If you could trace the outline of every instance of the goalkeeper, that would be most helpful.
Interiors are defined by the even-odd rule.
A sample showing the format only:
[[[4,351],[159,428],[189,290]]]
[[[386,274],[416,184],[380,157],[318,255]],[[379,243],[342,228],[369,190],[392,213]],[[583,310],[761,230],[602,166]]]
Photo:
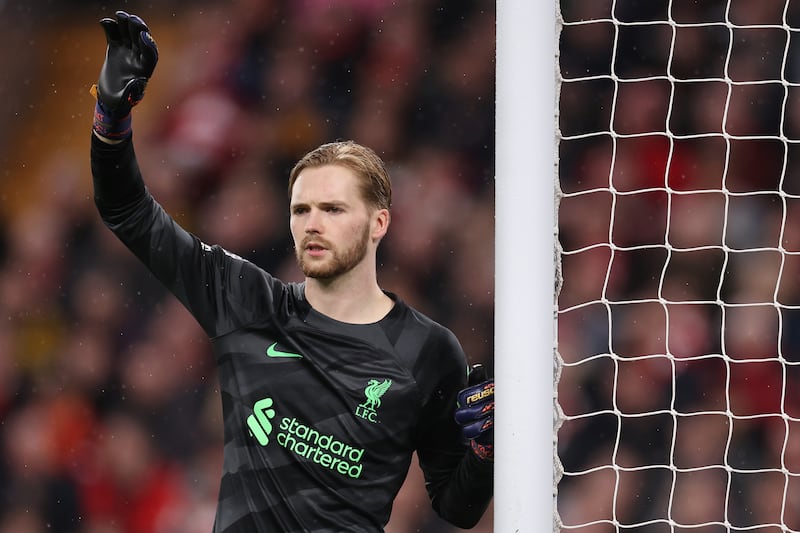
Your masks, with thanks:
[[[301,158],[289,175],[290,229],[304,282],[287,283],[219,246],[206,244],[179,226],[149,194],[137,164],[132,141],[131,108],[141,101],[159,55],[147,25],[138,17],[121,11],[101,22],[107,40],[106,57],[93,93],[97,96],[90,151],[96,205],[104,222],[187,308],[209,336],[216,361],[223,409],[224,453],[214,532],[222,532],[381,531],[389,519],[393,500],[405,479],[413,453],[417,453],[433,509],[457,527],[470,528],[480,520],[492,498],[494,383],[478,368],[466,376],[466,358],[454,334],[379,287],[376,272],[376,250],[390,223],[391,187],[385,165],[372,150],[350,141],[324,144]]]

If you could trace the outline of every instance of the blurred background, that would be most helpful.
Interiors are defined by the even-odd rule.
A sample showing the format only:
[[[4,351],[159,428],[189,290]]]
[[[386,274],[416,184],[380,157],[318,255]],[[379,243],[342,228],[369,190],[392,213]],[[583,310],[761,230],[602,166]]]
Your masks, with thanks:
[[[800,1],[785,0],[563,0],[559,66],[561,77],[559,184],[563,194],[558,218],[564,284],[559,296],[558,343],[563,365],[557,394],[565,418],[558,434],[558,451],[564,473],[559,485],[558,508],[562,522],[581,532],[644,531],[648,532],[797,531],[800,527],[800,238],[800,105]]]
[[[104,59],[105,39],[97,20],[121,8],[145,18],[159,46],[160,60],[144,101],[134,112],[134,138],[146,182],[158,200],[186,227],[207,242],[218,243],[288,280],[299,279],[288,238],[286,184],[289,169],[304,152],[330,140],[349,138],[373,147],[389,164],[394,183],[393,225],[380,250],[379,283],[457,333],[471,361],[493,365],[494,4],[475,0],[294,0],[166,1],[0,0],[0,198],[0,533],[190,533],[211,531],[220,473],[222,427],[216,379],[208,342],[190,316],[103,227],[93,205],[88,162],[93,100],[89,93]],[[414,466],[396,504],[388,532],[455,532],[432,514],[419,470]],[[475,531],[491,531],[492,509]]]

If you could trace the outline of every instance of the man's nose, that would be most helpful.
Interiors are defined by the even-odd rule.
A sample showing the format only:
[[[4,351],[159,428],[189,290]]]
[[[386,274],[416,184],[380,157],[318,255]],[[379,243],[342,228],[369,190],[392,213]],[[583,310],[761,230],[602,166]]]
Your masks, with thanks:
[[[313,208],[310,209],[306,218],[305,231],[307,233],[320,233],[322,227],[321,216],[322,212],[318,209]]]

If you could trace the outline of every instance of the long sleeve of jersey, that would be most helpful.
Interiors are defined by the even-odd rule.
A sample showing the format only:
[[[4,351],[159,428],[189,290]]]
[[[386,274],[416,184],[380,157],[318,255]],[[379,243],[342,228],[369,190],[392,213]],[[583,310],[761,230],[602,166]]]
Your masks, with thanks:
[[[92,137],[91,157],[95,202],[105,224],[186,307],[208,335],[215,358],[222,406],[224,440],[222,469],[214,533],[291,532],[381,532],[390,518],[392,503],[406,477],[413,454],[417,453],[433,508],[444,518],[459,527],[470,528],[480,520],[492,497],[493,464],[480,462],[468,449],[453,418],[456,396],[466,381],[466,358],[454,334],[389,293],[396,303],[388,315],[374,324],[345,324],[317,312],[305,300],[303,283],[285,283],[257,266],[215,244],[210,246],[177,224],[153,198],[144,184],[130,139],[112,146]]]

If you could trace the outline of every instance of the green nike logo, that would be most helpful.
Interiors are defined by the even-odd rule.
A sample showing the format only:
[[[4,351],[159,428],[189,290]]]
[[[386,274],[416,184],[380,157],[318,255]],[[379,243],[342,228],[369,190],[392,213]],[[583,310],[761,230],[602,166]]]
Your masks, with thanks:
[[[273,358],[302,358],[303,356],[297,353],[280,351],[276,347],[277,341],[269,346],[266,350],[266,356]]]

